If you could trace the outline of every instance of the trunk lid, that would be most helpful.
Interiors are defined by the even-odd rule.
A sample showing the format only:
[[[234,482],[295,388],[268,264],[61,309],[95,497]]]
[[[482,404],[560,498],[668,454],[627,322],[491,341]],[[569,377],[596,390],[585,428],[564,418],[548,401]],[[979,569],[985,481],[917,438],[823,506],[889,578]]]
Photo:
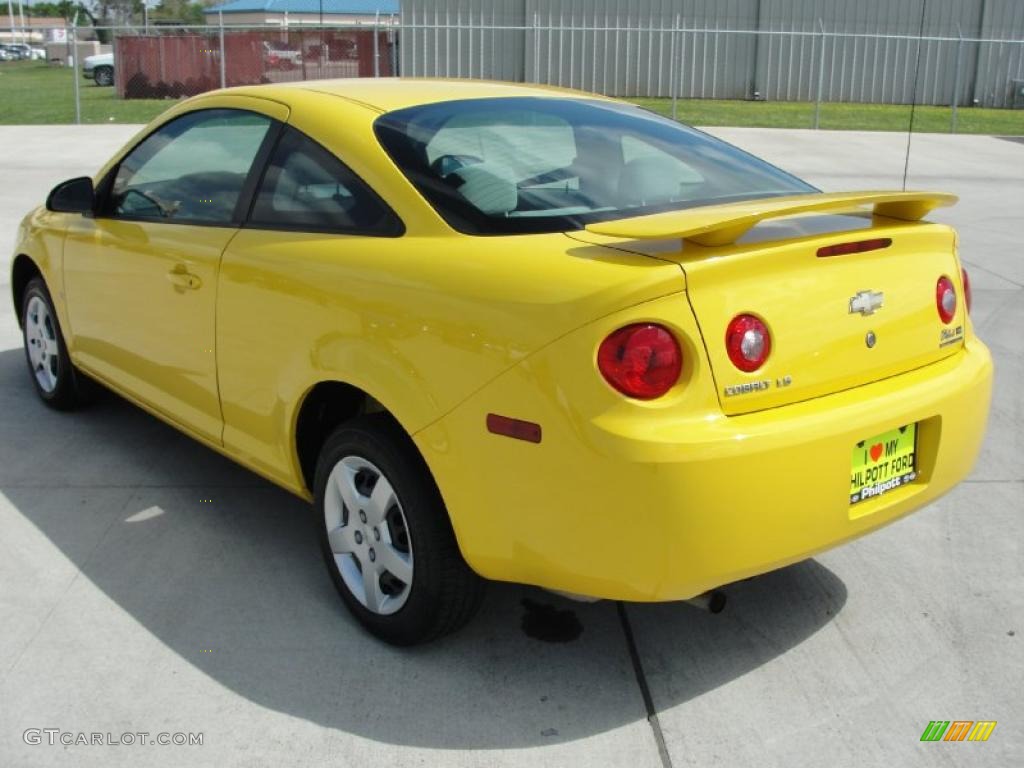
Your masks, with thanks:
[[[862,193],[846,196],[800,195],[792,206],[780,199],[757,200],[768,213],[750,218],[751,203],[723,205],[593,225],[587,230],[610,245],[678,263],[685,272],[688,297],[700,328],[724,413],[741,414],[806,400],[893,376],[953,355],[962,345],[965,314],[961,277],[955,255],[955,235],[949,227],[914,221],[933,206],[953,201],[949,196],[896,193]],[[730,361],[725,341],[726,326],[738,314],[755,314],[769,327],[772,352],[759,370],[747,374]],[[944,275],[952,281],[957,293],[957,310],[950,324],[942,323],[936,307],[936,283]],[[869,240],[890,243],[867,251],[819,257],[820,247]],[[867,204],[875,205],[875,213],[832,213]],[[777,220],[795,210],[801,217]],[[693,220],[680,223],[679,213]],[[880,207],[891,215],[878,215]]]

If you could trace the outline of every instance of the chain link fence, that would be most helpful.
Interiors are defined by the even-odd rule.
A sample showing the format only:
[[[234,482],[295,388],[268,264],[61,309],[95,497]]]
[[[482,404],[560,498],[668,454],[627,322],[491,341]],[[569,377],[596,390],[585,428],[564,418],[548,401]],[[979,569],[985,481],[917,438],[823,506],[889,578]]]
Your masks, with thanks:
[[[116,94],[123,98],[179,98],[222,87],[335,78],[391,76],[396,73],[393,35],[383,31],[359,28],[273,29],[264,28],[250,29],[203,28],[164,30],[157,34],[119,34],[113,39]]]
[[[538,20],[527,26],[492,25],[408,24],[401,27],[403,73],[415,76],[480,77],[543,83],[598,92],[611,96],[910,104],[1006,107],[1014,106],[1013,82],[1024,79],[1024,40],[831,32],[819,20],[816,31],[752,30],[688,27],[677,17],[675,25],[637,27],[544,25]]]
[[[819,127],[822,104],[923,104],[950,108],[948,129],[956,132],[960,107],[1024,108],[1024,40],[841,33],[829,32],[820,22],[816,31],[696,29],[677,23],[657,27],[543,26],[537,19],[526,25],[401,23],[393,16],[375,22],[345,27],[311,25],[112,28],[65,29],[62,43],[47,44],[47,59],[68,64],[74,71],[75,120],[81,122],[82,84],[113,85],[112,99],[175,99],[222,87],[346,77],[386,77],[391,76],[481,78],[565,86],[619,97],[664,99],[676,117],[680,101],[699,99],[804,104],[811,115],[807,127]],[[87,54],[109,53],[101,63]]]

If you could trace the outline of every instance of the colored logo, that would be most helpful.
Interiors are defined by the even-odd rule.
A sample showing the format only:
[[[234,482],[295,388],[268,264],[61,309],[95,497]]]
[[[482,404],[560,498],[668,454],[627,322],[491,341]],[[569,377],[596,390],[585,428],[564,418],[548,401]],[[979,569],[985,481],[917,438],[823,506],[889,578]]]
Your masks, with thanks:
[[[919,741],[988,741],[998,721],[929,721]]]

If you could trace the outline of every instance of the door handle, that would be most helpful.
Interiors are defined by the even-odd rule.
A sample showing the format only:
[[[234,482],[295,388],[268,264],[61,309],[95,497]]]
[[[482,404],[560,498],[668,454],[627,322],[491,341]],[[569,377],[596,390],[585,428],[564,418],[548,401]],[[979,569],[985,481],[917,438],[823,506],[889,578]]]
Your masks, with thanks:
[[[196,290],[201,286],[202,282],[199,277],[189,272],[184,264],[176,264],[167,274],[167,278],[176,288]]]

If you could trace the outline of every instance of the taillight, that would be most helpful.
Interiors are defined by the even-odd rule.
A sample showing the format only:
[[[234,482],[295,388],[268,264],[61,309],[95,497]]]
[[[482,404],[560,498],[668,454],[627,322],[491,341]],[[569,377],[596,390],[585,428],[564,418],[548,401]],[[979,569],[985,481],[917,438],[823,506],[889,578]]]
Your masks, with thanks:
[[[965,268],[961,268],[963,288],[965,305],[968,312],[971,312],[972,302],[972,291],[969,276]]]
[[[758,317],[748,314],[742,314],[735,317],[729,324],[726,331],[726,344],[729,358],[738,369],[747,372],[755,371],[763,365],[771,352],[771,338],[767,327]]]
[[[655,324],[634,324],[619,329],[608,336],[601,344],[598,351],[598,367],[604,377],[613,388],[630,397],[647,400],[662,396],[678,381],[682,366],[682,354],[678,343],[668,328]]]
[[[956,311],[957,301],[955,289],[951,280],[947,276],[943,276],[938,279],[936,286],[936,303],[939,316],[944,324],[949,324],[952,320]]]

